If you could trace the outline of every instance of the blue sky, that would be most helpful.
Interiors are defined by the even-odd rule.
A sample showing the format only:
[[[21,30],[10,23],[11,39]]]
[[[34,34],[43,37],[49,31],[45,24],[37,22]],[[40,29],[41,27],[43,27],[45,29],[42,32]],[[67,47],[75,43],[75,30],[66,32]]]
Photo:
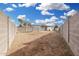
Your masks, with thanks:
[[[6,4],[0,3],[0,11],[2,11],[7,15],[18,25],[19,22],[18,21],[17,17],[20,15],[25,15],[26,22],[27,20],[28,22],[37,24],[38,23],[40,22],[41,23],[42,22],[40,21],[38,20],[44,20],[44,21],[41,21],[43,22],[46,20],[44,19],[46,19],[50,20],[53,16],[53,18],[57,18],[58,19],[54,19],[57,23],[58,24],[62,24],[63,22],[62,18],[60,18],[60,16],[64,16],[64,13],[67,13],[72,10],[78,11],[79,9],[79,3],[64,3],[65,6],[63,6],[62,2],[60,6],[60,4],[57,5],[53,3],[54,4],[45,4],[45,7],[44,4],[40,3],[30,4],[31,3],[27,4],[17,3],[12,3]],[[36,19],[38,22],[36,23]],[[46,8],[41,8],[44,7]],[[41,12],[44,11],[46,12]],[[48,14],[49,13],[51,14]],[[54,15],[51,15],[52,14]]]

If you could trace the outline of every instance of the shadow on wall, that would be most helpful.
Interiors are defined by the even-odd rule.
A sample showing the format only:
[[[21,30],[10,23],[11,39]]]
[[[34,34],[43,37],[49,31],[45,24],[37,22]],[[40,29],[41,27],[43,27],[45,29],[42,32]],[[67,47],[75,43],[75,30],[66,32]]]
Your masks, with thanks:
[[[25,44],[22,44],[26,46],[10,54],[7,55],[12,56],[10,55],[14,56],[36,56],[34,55],[41,56],[68,56],[66,55],[70,56],[74,55],[73,54],[71,50],[70,51],[69,47],[60,35],[61,34],[59,34],[55,32],[56,33],[51,34],[53,33],[49,33],[49,34],[39,38],[34,41],[33,41],[29,43],[23,43]],[[54,34],[54,35],[53,36],[53,34]]]

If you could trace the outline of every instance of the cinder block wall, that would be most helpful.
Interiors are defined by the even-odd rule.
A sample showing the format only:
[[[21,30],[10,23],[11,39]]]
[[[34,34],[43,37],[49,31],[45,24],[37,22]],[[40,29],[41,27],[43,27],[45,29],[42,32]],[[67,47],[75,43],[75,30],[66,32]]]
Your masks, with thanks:
[[[11,22],[9,18],[9,49],[10,47],[12,42],[16,34],[17,30],[17,29],[16,25],[12,22]]]
[[[78,55],[79,57],[79,13],[77,13],[77,14],[69,18],[69,29],[68,26],[68,22],[67,20],[63,26],[62,25],[61,32],[65,40],[69,45],[74,54],[74,55]],[[68,32],[69,30],[69,34],[68,36]],[[69,42],[67,41],[69,40]],[[69,36],[69,39],[68,38]]]
[[[62,28],[63,30],[63,36],[68,44],[68,21],[67,19]]]
[[[7,49],[10,48],[11,43],[16,33],[16,28],[15,24],[12,23],[9,19],[9,17],[4,14],[5,13],[0,12],[0,55],[6,55]]]

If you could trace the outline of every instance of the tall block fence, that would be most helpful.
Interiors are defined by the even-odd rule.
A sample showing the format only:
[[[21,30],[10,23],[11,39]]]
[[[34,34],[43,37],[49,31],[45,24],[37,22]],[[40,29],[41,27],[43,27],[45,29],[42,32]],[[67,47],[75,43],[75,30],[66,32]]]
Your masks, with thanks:
[[[79,56],[79,13],[77,13],[77,14],[68,18],[69,19],[65,21],[64,25],[60,28],[60,32],[64,38],[66,42],[67,42],[71,49],[74,54],[75,55]]]
[[[5,13],[0,12],[0,55],[6,55],[8,49],[9,49],[12,42],[16,34],[16,31],[17,29],[14,23],[11,22],[9,17],[4,14]]]

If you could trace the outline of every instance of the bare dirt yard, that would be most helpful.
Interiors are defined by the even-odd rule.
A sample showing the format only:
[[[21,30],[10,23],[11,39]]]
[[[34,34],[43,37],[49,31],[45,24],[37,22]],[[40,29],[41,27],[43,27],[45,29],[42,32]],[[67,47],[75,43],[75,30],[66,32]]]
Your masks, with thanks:
[[[42,31],[38,32],[34,32],[26,33],[22,33],[18,32],[12,44],[11,45],[10,49],[8,50],[7,55],[16,56],[72,56],[73,54],[66,42],[65,42],[63,38],[59,33],[52,31],[53,32],[47,31]]]

